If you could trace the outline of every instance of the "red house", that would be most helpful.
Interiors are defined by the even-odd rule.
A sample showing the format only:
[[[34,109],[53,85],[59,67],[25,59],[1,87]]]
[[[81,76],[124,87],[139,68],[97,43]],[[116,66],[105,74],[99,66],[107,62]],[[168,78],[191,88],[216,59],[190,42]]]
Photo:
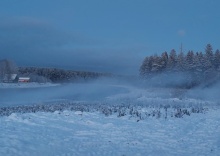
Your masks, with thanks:
[[[19,77],[18,82],[29,82],[30,80],[30,78],[28,77]]]

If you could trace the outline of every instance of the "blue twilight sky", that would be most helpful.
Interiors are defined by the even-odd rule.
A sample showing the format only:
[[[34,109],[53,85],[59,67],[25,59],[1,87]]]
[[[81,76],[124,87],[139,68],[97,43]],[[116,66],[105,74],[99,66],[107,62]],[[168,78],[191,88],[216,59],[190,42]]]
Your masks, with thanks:
[[[220,0],[120,0],[0,0],[0,59],[8,58],[13,60],[20,66],[29,66],[56,67],[77,70],[104,72],[110,72],[120,74],[138,74],[138,70],[145,56],[155,54],[160,54],[165,51],[169,52],[174,48],[178,53],[181,43],[183,43],[183,49],[186,53],[188,50],[203,51],[207,43],[211,43],[214,50],[220,47]]]

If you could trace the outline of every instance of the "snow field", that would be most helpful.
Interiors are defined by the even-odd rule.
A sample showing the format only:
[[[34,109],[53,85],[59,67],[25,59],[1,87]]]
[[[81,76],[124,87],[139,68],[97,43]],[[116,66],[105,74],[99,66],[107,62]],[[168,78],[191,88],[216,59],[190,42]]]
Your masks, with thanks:
[[[9,155],[27,156],[31,155],[35,156],[40,155],[55,155],[59,156],[66,155],[124,155],[180,155],[219,155],[220,149],[220,109],[212,109],[204,114],[200,113],[189,116],[185,116],[184,118],[166,118],[168,119],[150,117],[144,120],[137,122],[136,118],[130,118],[127,116],[117,117],[117,115],[112,115],[107,117],[98,112],[64,111],[63,112],[57,111],[50,113],[41,112],[20,114],[14,113],[9,116],[0,117],[0,155],[11,156]]]
[[[34,84],[27,84],[27,86],[3,86],[0,85],[1,92],[0,105],[0,156],[12,156],[16,155],[21,156],[37,155],[48,156],[63,156],[110,155],[128,156],[139,155],[176,155],[180,156],[191,155],[219,155],[220,151],[220,110],[218,101],[208,101],[199,99],[191,98],[185,95],[185,90],[175,90],[163,88],[153,88],[145,89],[129,86],[122,85],[84,84],[67,84],[59,86]]]

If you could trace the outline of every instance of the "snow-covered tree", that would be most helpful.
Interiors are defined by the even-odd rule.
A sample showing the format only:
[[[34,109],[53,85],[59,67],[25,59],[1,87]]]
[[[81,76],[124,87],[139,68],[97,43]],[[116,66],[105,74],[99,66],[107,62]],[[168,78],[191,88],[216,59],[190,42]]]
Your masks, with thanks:
[[[201,73],[203,70],[203,65],[201,59],[202,61],[203,55],[204,54],[197,52],[196,53],[193,59],[193,68],[194,72],[195,72],[199,73],[197,72]]]
[[[3,79],[7,81],[9,81],[11,78],[12,74],[17,74],[18,70],[18,69],[15,63],[12,61],[5,59],[6,60],[1,60],[0,63],[0,81],[4,80]]]
[[[149,57],[145,57],[145,58],[139,70],[141,76],[144,77],[149,73],[151,69],[150,68],[149,62],[150,63]]]
[[[185,69],[188,71],[192,72],[194,64],[194,52],[192,51],[188,51],[187,55],[186,56],[186,65]]]
[[[207,44],[206,48],[205,49],[205,55],[206,59],[210,61],[211,64],[213,64],[214,60],[213,48],[212,48],[211,44]]]
[[[167,70],[170,71],[174,71],[172,70],[176,67],[177,59],[177,55],[175,50],[173,49],[172,49],[169,55],[167,66]]]
[[[220,70],[220,51],[217,49],[214,55],[214,65],[215,69]]]
[[[194,53],[193,51],[189,51],[185,56],[183,52],[182,52],[178,54],[176,52],[173,48],[168,56],[167,52],[162,53],[160,57],[156,55],[150,57],[145,61],[143,63],[140,70],[148,75],[151,75],[151,77],[158,74],[163,72],[165,76],[170,75],[165,73],[175,73],[179,72],[185,76],[185,80],[187,81],[187,86],[190,87],[197,85],[203,82],[211,81],[215,81],[219,79],[220,75],[220,52],[218,49],[214,54],[211,44],[207,44],[206,48],[205,49],[205,53],[199,52]]]
[[[161,67],[163,70],[166,69],[168,61],[168,56],[167,52],[163,52],[161,55]]]
[[[142,77],[146,77],[151,75],[152,74],[152,70],[153,64],[155,60],[155,57],[153,56],[149,56],[151,57],[146,57],[143,62],[140,68],[140,74]]]
[[[152,68],[151,71],[155,73],[157,73],[161,71],[162,69],[162,62],[160,57],[156,55],[154,55],[153,58]]]
[[[194,84],[198,84],[201,83],[201,82],[203,78],[203,74],[202,76],[203,72],[203,65],[201,61],[202,59],[202,55],[199,53],[197,51],[193,58],[193,67],[191,75],[192,75],[194,80],[193,79],[194,83]]]
[[[176,66],[177,70],[183,72],[185,68],[184,69],[185,65],[185,60],[184,53],[182,52],[180,52],[177,57],[177,62]]]

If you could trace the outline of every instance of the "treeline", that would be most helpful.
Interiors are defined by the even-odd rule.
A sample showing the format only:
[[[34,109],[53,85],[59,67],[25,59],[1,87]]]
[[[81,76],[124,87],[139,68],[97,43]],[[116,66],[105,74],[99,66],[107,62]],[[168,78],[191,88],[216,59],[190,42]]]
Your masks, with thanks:
[[[83,71],[79,71],[67,70],[55,68],[48,68],[28,67],[17,67],[17,66],[14,62],[10,60],[4,59],[5,60],[0,60],[0,82],[14,82],[10,80],[12,79],[12,75],[16,75],[19,77],[28,77],[30,78],[30,82],[37,82],[41,83],[50,82],[75,82],[93,80],[102,77],[109,77],[113,75],[106,73],[89,72]]]
[[[31,77],[32,81],[36,81],[36,82],[43,78],[48,81],[57,82],[71,82],[82,81],[86,81],[96,79],[100,77],[106,77],[111,76],[111,74],[103,73],[90,72],[78,71],[67,70],[54,68],[46,68],[28,67],[19,67],[18,72],[22,75]],[[34,80],[34,78],[36,78],[39,80]],[[36,76],[37,74],[37,78]]]
[[[173,79],[172,80],[169,85],[172,85],[172,81],[177,83],[173,83],[173,85],[177,85],[179,87],[183,87],[190,88],[201,84],[204,82],[208,83],[212,83],[219,80],[220,76],[220,51],[217,49],[214,53],[211,44],[207,44],[206,49],[205,47],[205,52],[197,52],[189,51],[185,54],[181,52],[177,54],[173,48],[170,53],[164,52],[159,56],[157,55],[146,57],[143,62],[140,68],[140,76],[146,80],[151,80],[158,76],[162,74],[164,76],[159,79],[155,79],[161,82],[155,82],[155,83],[164,85],[169,79]],[[181,75],[182,78],[178,77]],[[179,83],[178,82],[181,79]]]

